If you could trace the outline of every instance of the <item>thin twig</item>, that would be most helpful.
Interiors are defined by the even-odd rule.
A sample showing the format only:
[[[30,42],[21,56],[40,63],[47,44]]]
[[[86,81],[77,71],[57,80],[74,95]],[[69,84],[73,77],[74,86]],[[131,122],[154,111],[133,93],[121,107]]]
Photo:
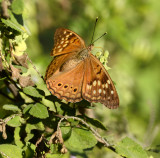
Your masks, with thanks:
[[[14,114],[4,119],[4,122],[7,123],[9,121],[13,118],[17,116],[21,116],[21,114]]]
[[[5,158],[10,158],[10,157],[6,155],[6,154],[1,151],[0,152],[1,155],[7,157]]]
[[[66,119],[67,120],[68,119],[72,119],[80,121],[82,123],[88,127],[96,137],[98,141],[104,144],[104,146],[108,147],[111,146],[99,133],[95,130],[87,123],[83,120],[77,117],[67,116],[63,116],[65,117],[61,118],[59,122],[58,121],[57,132],[60,128],[60,125],[63,120]]]
[[[41,136],[37,141],[35,145],[36,147],[41,143],[44,138],[44,134],[41,135]]]
[[[29,57],[27,53],[28,62],[29,61],[30,62],[34,69],[36,71],[40,78],[42,78],[44,82],[44,79],[42,75],[41,74],[37,69],[35,65],[34,65],[32,61]]]
[[[104,146],[108,148],[114,152],[117,153],[115,148],[106,141],[100,134],[96,131],[87,123],[83,120],[77,117],[69,116],[65,116],[63,117],[58,115],[56,116],[61,118],[59,122],[58,121],[57,132],[58,130],[57,135],[60,131],[61,133],[60,126],[61,122],[65,119],[67,120],[68,119],[72,119],[80,121],[82,123],[88,127],[96,137],[97,141],[102,142],[100,143],[104,144]],[[125,156],[120,155],[121,157],[126,158]]]
[[[2,12],[2,16],[5,18],[9,18],[8,7],[10,6],[8,5],[6,0],[3,0],[1,3]]]

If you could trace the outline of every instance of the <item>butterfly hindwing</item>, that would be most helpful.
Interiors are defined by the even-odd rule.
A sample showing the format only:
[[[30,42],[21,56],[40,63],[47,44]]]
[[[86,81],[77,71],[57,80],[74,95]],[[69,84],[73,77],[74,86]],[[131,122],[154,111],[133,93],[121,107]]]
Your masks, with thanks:
[[[53,75],[49,78],[46,81],[47,87],[52,94],[56,96],[60,99],[63,99],[69,102],[78,102],[82,100],[82,95],[81,93],[82,89],[82,85],[84,70],[84,61],[81,61],[76,67],[72,69],[67,71],[59,72],[57,74]]]

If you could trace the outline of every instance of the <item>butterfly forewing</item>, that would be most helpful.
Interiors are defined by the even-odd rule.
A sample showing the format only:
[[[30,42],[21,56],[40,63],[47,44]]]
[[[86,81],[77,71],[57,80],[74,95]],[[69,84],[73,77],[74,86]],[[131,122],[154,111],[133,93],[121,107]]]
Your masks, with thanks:
[[[61,55],[66,53],[77,52],[78,52],[84,48],[85,48],[85,44],[82,38],[79,36],[74,32],[70,30],[62,28],[60,28],[56,30],[54,37],[54,47],[51,53],[51,56],[56,56]]]
[[[115,88],[111,79],[109,75],[103,66],[96,57],[94,57],[90,52],[90,57],[86,59],[85,66],[85,71],[83,83],[82,94],[83,98],[89,101],[90,102],[99,102],[103,104],[109,108],[111,108],[113,109],[118,107],[119,105],[119,99]]]

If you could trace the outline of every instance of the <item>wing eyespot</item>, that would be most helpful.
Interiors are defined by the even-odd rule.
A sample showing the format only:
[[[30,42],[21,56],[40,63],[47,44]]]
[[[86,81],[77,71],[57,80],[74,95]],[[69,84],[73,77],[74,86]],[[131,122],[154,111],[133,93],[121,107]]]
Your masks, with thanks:
[[[62,83],[58,83],[58,87],[62,86]]]
[[[64,85],[65,90],[67,87],[68,89],[68,85]]]
[[[75,87],[73,91],[76,92],[77,91],[77,87],[76,89]]]

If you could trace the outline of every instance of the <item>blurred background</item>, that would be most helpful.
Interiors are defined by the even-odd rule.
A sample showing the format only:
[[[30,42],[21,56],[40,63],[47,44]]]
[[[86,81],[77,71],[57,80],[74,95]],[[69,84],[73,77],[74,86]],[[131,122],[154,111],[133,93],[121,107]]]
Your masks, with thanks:
[[[82,37],[88,46],[90,43],[95,20],[98,15],[99,19],[96,29],[95,39],[105,32],[109,33],[107,35],[96,42],[95,45],[109,51],[108,67],[111,67],[109,73],[116,84],[116,86],[120,99],[120,107],[116,110],[110,110],[99,103],[93,111],[95,117],[103,122],[109,130],[101,135],[105,136],[109,141],[114,143],[127,136],[133,139],[147,149],[156,148],[160,143],[160,61],[160,1],[154,0],[100,0],[102,1],[94,0],[29,0],[25,2],[25,25],[29,28],[30,36],[27,41],[28,47],[27,51],[31,59],[42,74],[44,75],[47,67],[51,60],[50,53],[53,47],[53,38],[55,30],[60,27],[71,29]],[[113,153],[104,148],[101,149],[97,147],[92,152],[88,152],[87,155],[93,157],[93,155],[101,157],[115,157]],[[95,48],[94,52],[99,50]]]

